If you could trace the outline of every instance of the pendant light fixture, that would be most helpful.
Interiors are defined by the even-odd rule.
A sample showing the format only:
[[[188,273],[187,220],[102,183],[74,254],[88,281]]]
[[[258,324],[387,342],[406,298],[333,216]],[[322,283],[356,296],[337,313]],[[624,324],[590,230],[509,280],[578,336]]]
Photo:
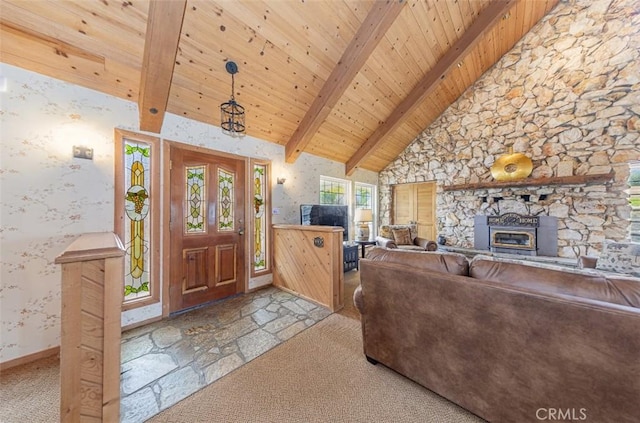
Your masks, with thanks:
[[[232,61],[228,61],[225,66],[228,73],[231,74],[232,80],[231,100],[220,105],[221,115],[221,126],[224,133],[233,136],[239,136],[244,135],[245,129],[245,112],[244,107],[239,104],[235,101],[234,93],[235,89],[234,84],[234,75],[239,71],[236,63]]]

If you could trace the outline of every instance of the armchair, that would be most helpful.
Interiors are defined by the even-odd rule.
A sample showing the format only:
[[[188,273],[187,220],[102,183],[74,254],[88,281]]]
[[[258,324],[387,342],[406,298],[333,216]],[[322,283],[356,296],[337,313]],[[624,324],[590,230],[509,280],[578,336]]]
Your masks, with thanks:
[[[379,234],[376,238],[377,245],[384,248],[423,251],[436,251],[438,246],[435,241],[422,238],[417,236],[417,224],[399,224],[397,225],[381,225]]]

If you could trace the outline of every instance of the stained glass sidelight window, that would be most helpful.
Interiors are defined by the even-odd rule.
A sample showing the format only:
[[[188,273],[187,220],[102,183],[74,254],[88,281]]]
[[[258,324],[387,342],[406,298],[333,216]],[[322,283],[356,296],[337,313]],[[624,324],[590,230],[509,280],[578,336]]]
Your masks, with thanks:
[[[149,234],[151,230],[150,202],[151,182],[151,147],[147,144],[126,139],[124,143],[124,171],[125,197],[124,205],[125,211],[125,219],[123,243],[126,249],[124,295],[125,301],[138,299],[150,296],[150,243]]]
[[[254,164],[254,225],[255,229],[254,234],[254,271],[258,272],[267,269],[266,254],[266,220],[265,212],[266,186],[265,181],[267,166],[259,164]]]
[[[234,189],[235,175],[220,168],[218,171],[218,231],[235,231],[234,218]]]
[[[206,232],[206,207],[207,203],[206,192],[206,166],[185,166],[186,177],[185,198],[187,199],[186,203],[185,218],[185,233],[190,234]]]

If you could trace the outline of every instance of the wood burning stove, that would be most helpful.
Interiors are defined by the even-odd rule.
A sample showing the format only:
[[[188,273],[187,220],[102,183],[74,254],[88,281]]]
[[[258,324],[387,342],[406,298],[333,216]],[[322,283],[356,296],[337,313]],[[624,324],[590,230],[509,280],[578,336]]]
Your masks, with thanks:
[[[474,248],[481,250],[489,250],[493,252],[536,256],[538,255],[557,256],[557,218],[547,216],[523,216],[516,213],[506,213],[499,216],[476,216],[474,228]]]

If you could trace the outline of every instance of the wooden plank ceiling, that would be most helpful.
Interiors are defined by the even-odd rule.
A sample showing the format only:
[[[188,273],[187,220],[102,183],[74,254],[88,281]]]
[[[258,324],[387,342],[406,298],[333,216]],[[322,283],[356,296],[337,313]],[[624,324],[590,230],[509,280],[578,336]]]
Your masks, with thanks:
[[[235,76],[235,99],[246,108],[246,134],[285,146],[286,161],[293,162],[303,152],[344,163],[346,175],[358,168],[379,171],[396,158],[402,150],[557,4],[558,0],[232,0],[93,0],[57,1],[0,0],[0,61],[139,103],[141,130],[160,133],[165,111],[218,126],[220,122],[219,105],[231,97],[231,76],[225,71],[225,61],[234,60],[240,69]]]

